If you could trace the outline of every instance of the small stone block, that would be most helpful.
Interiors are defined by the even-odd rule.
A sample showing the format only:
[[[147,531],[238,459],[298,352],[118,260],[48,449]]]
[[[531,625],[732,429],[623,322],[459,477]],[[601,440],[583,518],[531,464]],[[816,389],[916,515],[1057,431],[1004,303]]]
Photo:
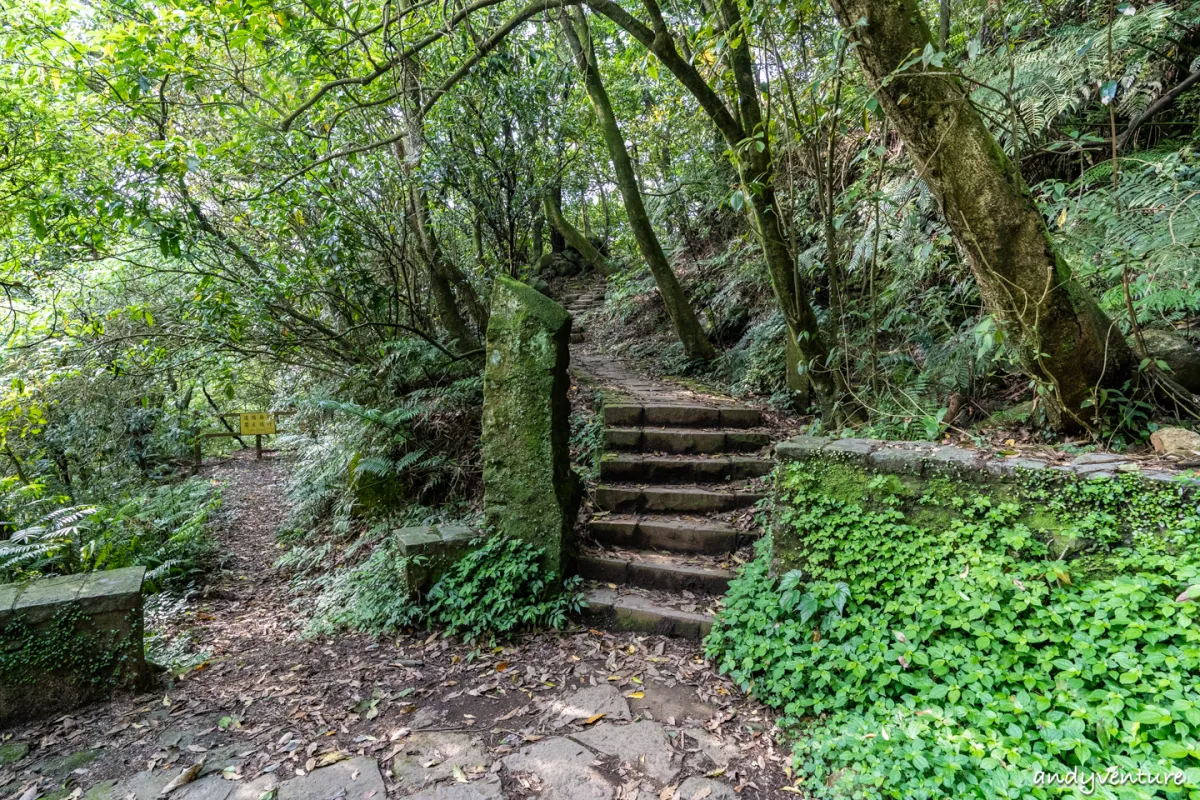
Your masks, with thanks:
[[[648,426],[680,426],[713,425],[719,424],[720,416],[719,410],[711,407],[692,405],[654,405],[643,407],[644,424]]]
[[[868,464],[878,471],[886,473],[919,476],[923,472],[925,460],[931,451],[929,448],[904,447],[885,447],[868,455]]]
[[[643,411],[642,406],[630,404],[610,404],[604,406],[603,413],[604,425],[620,427],[634,427],[641,424]]]
[[[145,567],[133,567],[88,574],[76,600],[83,612],[89,614],[98,614],[112,611],[129,610],[139,607],[145,572]]]
[[[1109,464],[1126,460],[1123,456],[1111,453],[1086,453],[1074,459],[1071,464],[1076,467],[1092,465]]]
[[[1015,458],[993,459],[987,461],[985,466],[988,473],[994,476],[1003,478],[1017,475],[1024,471],[1037,471],[1046,469],[1048,462],[1038,459],[1022,458]]]
[[[866,465],[868,456],[884,444],[881,440],[857,438],[847,438],[834,441],[824,448],[824,452],[837,454],[851,461]]]
[[[57,613],[75,601],[87,578],[87,574],[79,574],[35,579],[24,585],[12,606],[12,613],[20,618],[25,624],[34,625],[48,621]]]
[[[481,535],[470,527],[459,525],[444,525],[437,528],[443,542],[452,545],[467,545]]]
[[[805,461],[813,455],[828,446],[833,440],[827,437],[819,437],[800,435],[779,443],[775,448],[776,455],[780,460],[795,461]]]
[[[762,420],[761,413],[758,409],[740,407],[720,408],[720,424],[724,427],[742,428],[760,425]]]
[[[417,526],[396,530],[396,536],[400,545],[401,555],[408,557],[427,553],[436,546],[442,544],[442,537],[436,532],[432,526]]]
[[[983,464],[983,454],[979,451],[951,446],[944,446],[934,450],[925,458],[929,469],[945,473],[958,474],[981,471]]]

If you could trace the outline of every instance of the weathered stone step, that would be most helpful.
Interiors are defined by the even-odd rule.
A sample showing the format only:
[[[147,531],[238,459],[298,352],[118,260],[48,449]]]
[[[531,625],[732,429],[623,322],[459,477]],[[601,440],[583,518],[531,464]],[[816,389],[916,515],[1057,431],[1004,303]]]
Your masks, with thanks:
[[[605,431],[605,447],[609,449],[684,454],[756,451],[771,444],[770,434],[766,432],[739,430],[708,430],[673,428],[607,427]]]
[[[744,544],[757,538],[757,534],[741,532],[721,525],[703,522],[653,517],[615,515],[600,519],[593,519],[590,523],[591,536],[600,544],[639,549],[654,549],[674,552],[720,554],[736,551]]]
[[[762,423],[761,412],[756,409],[744,407],[721,407],[681,404],[608,404],[603,409],[605,425],[616,427],[744,428],[755,427]]]
[[[624,584],[668,592],[677,593],[687,590],[715,595],[723,594],[734,576],[729,570],[691,566],[664,561],[636,558],[622,558],[599,555],[585,555],[578,558],[577,563],[578,574],[587,579],[616,584]]]
[[[708,513],[721,512],[751,506],[760,500],[764,495],[760,493],[729,490],[655,487],[642,488],[618,486],[597,486],[595,496],[597,505],[601,510],[625,513],[654,512]]]
[[[774,466],[773,459],[750,456],[729,456],[707,457],[688,456],[678,457],[625,454],[608,454],[601,460],[600,475],[602,480],[653,484],[668,483],[714,483],[758,477],[768,474]]]
[[[585,613],[591,618],[594,624],[614,630],[640,632],[695,639],[700,639],[708,634],[712,625],[712,616],[702,613],[686,612],[656,603],[639,595],[622,595],[610,589],[598,588],[584,592],[588,607]]]

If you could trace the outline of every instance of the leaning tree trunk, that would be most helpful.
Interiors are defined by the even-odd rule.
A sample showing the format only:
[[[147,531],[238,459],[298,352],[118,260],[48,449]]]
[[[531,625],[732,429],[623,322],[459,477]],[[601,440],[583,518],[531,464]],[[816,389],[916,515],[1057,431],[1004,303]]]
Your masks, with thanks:
[[[853,42],[867,81],[916,162],[921,177],[938,200],[953,234],[967,253],[983,299],[1017,347],[1027,372],[1045,386],[1052,425],[1069,430],[1088,426],[1083,403],[1094,399],[1096,387],[1120,387],[1129,376],[1134,358],[1121,333],[1075,278],[1051,241],[1044,221],[1018,169],[1001,149],[970,102],[962,81],[953,76],[922,74],[919,61],[906,70],[897,70],[931,43],[930,32],[915,0],[833,0],[834,9]]]
[[[574,8],[574,27],[564,12],[562,27],[584,80],[584,85],[600,125],[601,132],[613,164],[618,186],[624,202],[628,219],[641,252],[654,278],[678,337],[688,358],[707,361],[715,358],[716,354],[662,249],[644,206],[636,175],[621,132],[597,65],[590,32],[582,12]]]
[[[549,192],[543,198],[544,213],[551,224],[552,230],[556,232],[584,258],[586,264],[593,267],[606,277],[616,274],[617,269],[595,246],[564,217],[553,192]]]

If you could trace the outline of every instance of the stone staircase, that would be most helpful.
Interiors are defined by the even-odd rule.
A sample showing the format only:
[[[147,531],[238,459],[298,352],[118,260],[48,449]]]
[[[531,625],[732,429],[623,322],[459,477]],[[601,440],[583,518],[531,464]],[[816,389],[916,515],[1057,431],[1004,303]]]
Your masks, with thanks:
[[[726,591],[738,559],[747,561],[755,533],[746,530],[746,518],[763,495],[749,483],[770,473],[775,461],[765,455],[773,441],[757,409],[695,401],[672,389],[628,374],[610,360],[572,353],[572,364],[598,379],[607,396],[603,411],[604,451],[589,529],[590,541],[581,542],[576,562],[578,574],[585,578],[589,611],[598,625],[620,629],[698,638],[709,631],[716,599]],[[603,304],[603,287],[584,290],[568,302],[568,311],[577,316]],[[572,343],[585,342],[585,332],[572,333]]]

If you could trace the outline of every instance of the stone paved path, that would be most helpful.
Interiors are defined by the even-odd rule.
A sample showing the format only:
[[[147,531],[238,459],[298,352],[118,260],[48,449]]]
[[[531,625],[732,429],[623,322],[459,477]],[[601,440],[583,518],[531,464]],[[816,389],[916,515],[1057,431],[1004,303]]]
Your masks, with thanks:
[[[592,582],[587,595],[591,613],[608,628],[699,638],[709,630],[717,600],[726,590],[736,564],[751,557],[747,551],[757,534],[752,523],[753,507],[762,497],[759,484],[775,463],[769,454],[773,439],[758,410],[704,396],[670,384],[645,378],[588,344],[587,318],[603,306],[603,283],[565,298],[576,322],[571,358],[573,373],[602,392],[605,452],[600,467],[600,484],[594,490],[589,542],[584,543],[578,559],[578,573]]]
[[[496,798],[693,798],[734,796],[751,800],[777,796],[787,755],[772,743],[773,715],[709,667],[697,642],[583,627],[533,634],[493,647],[418,632],[375,639],[347,632],[305,638],[305,617],[288,572],[272,566],[280,552],[274,537],[283,513],[288,461],[277,452],[256,463],[251,452],[205,466],[202,476],[226,486],[221,529],[223,565],[205,588],[186,597],[156,600],[148,625],[178,649],[199,654],[179,675],[161,674],[151,692],[78,709],[60,718],[0,730],[0,796],[14,800],[361,800]],[[202,761],[193,779],[161,798],[164,787]]]

